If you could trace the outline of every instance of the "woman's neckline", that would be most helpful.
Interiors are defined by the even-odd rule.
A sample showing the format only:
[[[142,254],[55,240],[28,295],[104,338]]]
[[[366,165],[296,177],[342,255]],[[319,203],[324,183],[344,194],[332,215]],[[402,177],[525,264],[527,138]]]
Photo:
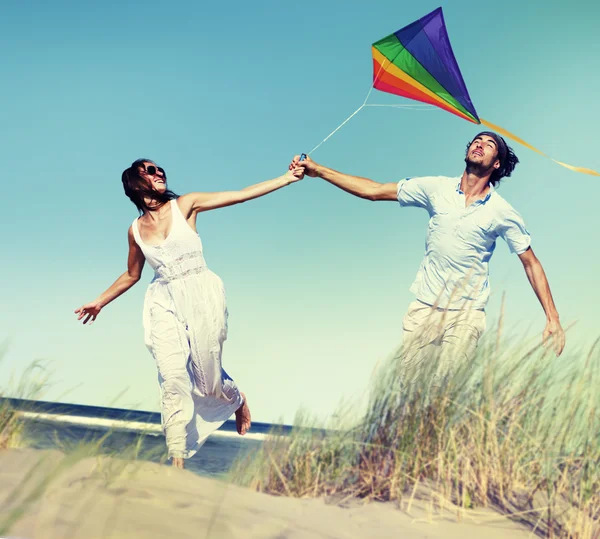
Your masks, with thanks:
[[[147,243],[142,237],[140,229],[138,224],[140,217],[136,218],[136,226],[138,229],[138,235],[140,239],[145,246],[152,247],[158,247],[165,243],[170,237],[173,231],[174,226],[175,222],[174,213],[177,210],[172,206],[177,203],[175,199],[170,199],[171,211],[171,225],[169,231],[167,235],[164,239],[159,242],[155,244]]]

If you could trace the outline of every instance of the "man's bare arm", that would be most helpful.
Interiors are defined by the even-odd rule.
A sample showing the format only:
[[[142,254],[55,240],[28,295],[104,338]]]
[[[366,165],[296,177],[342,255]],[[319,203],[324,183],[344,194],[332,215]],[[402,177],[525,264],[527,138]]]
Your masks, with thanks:
[[[552,341],[553,348],[557,356],[561,354],[565,345],[565,336],[564,331],[560,324],[558,312],[555,305],[547,278],[541,263],[530,247],[519,256],[531,285],[543,308],[546,315],[546,326],[543,335],[543,340],[545,344],[550,337]]]
[[[349,175],[318,164],[307,157],[304,161],[299,161],[299,156],[296,156],[290,165],[290,170],[297,166],[304,167],[305,174],[312,177],[319,177],[325,180],[339,188],[351,194],[364,199],[375,201],[384,200],[393,201],[397,201],[397,183],[379,183],[367,178]]]

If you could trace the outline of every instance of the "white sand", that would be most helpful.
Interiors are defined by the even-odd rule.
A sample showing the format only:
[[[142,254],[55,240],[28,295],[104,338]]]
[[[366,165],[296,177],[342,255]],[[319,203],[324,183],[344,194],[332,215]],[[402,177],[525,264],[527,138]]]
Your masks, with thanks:
[[[328,504],[323,500],[303,500],[269,496],[214,480],[200,477],[190,472],[150,463],[125,463],[116,459],[87,458],[68,468],[51,482],[40,498],[31,505],[6,535],[25,539],[110,538],[257,538],[290,539],[395,538],[498,539],[531,537],[528,530],[491,511],[481,511],[464,515],[458,523],[456,510],[441,515],[430,510],[425,502],[415,503],[409,514],[391,504],[353,502],[350,509]],[[14,495],[15,488],[22,486],[25,490],[18,496],[21,500],[52,470],[63,461],[64,456],[56,451],[39,451],[28,449],[14,449],[0,452],[0,523],[18,503]],[[44,463],[26,480],[27,474],[43,457]]]

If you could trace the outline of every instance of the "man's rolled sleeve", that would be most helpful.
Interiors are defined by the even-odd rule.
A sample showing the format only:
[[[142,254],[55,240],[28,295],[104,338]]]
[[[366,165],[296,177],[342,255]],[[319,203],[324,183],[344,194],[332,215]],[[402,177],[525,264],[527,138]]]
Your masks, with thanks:
[[[406,178],[399,181],[397,187],[397,200],[401,206],[412,206],[426,208],[430,208],[430,197],[435,189],[438,179],[435,177],[419,177],[417,178]]]
[[[518,212],[511,208],[503,217],[499,232],[500,236],[506,241],[511,253],[519,255],[525,252],[531,246],[531,237],[529,231],[527,230],[523,219]]]

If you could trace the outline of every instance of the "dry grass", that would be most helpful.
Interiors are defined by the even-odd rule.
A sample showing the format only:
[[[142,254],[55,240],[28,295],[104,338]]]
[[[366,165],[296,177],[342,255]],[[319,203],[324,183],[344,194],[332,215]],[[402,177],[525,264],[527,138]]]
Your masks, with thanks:
[[[588,351],[559,358],[539,347],[528,350],[502,339],[499,331],[482,341],[473,362],[455,371],[441,388],[433,391],[428,383],[432,373],[423,373],[413,392],[402,391],[398,376],[402,353],[394,354],[373,381],[367,412],[350,428],[337,428],[325,432],[300,427],[289,437],[271,436],[259,452],[236,466],[232,472],[235,481],[266,493],[298,497],[337,496],[401,502],[409,511],[414,498],[426,488],[439,511],[450,505],[458,512],[478,507],[492,506],[515,519],[528,523],[538,536],[596,539],[600,536],[600,402],[599,383],[600,353],[598,340]]]
[[[14,377],[10,379],[8,385],[10,389],[4,388],[0,388],[0,398],[8,395],[14,398],[25,399],[40,399],[48,386],[51,375],[47,363],[40,361],[33,361],[19,377],[18,381],[15,382]],[[21,444],[21,435],[23,424],[20,420],[18,413],[12,408],[9,402],[2,400],[0,403],[0,449],[12,448],[17,447]],[[0,363],[6,352],[7,345],[5,342],[0,348]]]

